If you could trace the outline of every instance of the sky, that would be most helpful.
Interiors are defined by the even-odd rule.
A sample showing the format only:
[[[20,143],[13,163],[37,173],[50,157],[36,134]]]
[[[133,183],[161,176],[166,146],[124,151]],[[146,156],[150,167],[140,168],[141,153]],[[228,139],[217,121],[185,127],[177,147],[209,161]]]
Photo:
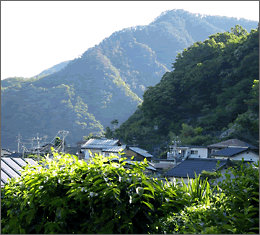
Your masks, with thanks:
[[[86,51],[87,49],[99,44],[103,39],[108,37],[113,33],[122,29],[139,25],[147,25],[150,23],[164,11],[176,9],[183,9],[192,13],[197,13],[209,15],[218,15],[222,16],[243,18],[251,20],[259,21],[259,1],[1,1],[1,80],[11,77],[23,77],[27,78],[32,77],[51,67],[64,61],[71,60],[78,57]]]

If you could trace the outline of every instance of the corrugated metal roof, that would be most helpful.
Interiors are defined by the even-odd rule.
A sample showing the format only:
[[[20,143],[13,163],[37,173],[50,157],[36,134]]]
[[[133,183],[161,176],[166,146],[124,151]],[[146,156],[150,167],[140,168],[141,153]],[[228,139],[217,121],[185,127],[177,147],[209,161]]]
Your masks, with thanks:
[[[5,183],[8,183],[8,178],[20,177],[21,175],[22,170],[22,166],[24,166],[28,164],[28,163],[34,165],[37,163],[32,159],[28,158],[18,158],[6,157],[2,157],[1,160],[1,187],[3,187]]]
[[[105,139],[107,140],[97,139],[92,139],[88,140],[85,144],[83,144],[81,148],[89,148],[89,146],[95,145],[97,146],[98,144],[99,148],[103,148],[103,146],[105,146],[104,148],[106,148],[106,146],[110,146],[110,147],[117,144],[120,141],[118,140],[109,140]]]
[[[153,155],[149,154],[147,151],[137,147],[129,147],[129,149],[145,157],[153,157]]]
[[[126,145],[121,145],[123,146],[116,146],[110,147],[106,149],[102,149],[102,152],[116,152],[123,151],[126,147]]]
[[[104,145],[88,145],[80,148],[83,149],[107,149],[112,147],[116,147],[118,146]]]
[[[253,149],[257,149],[258,148],[252,145],[237,139],[230,139],[225,141],[224,141],[214,144],[206,146],[210,148],[215,147],[219,148],[226,147],[239,147],[237,148],[245,147],[249,147]]]
[[[227,148],[220,150],[215,152],[215,153],[212,154],[212,156],[226,156],[230,157],[239,153],[246,151],[249,148]]]
[[[220,167],[224,166],[227,162],[227,160],[217,159],[208,159],[198,158],[194,158],[192,159],[187,159],[183,161],[178,165],[167,172],[166,173],[165,175],[167,176],[179,178],[181,177],[183,178],[187,178],[187,174],[188,174],[189,178],[195,178],[195,173],[193,172],[196,172],[197,176],[204,170],[209,171],[213,171],[215,170],[217,166],[217,162],[220,161],[219,167]]]

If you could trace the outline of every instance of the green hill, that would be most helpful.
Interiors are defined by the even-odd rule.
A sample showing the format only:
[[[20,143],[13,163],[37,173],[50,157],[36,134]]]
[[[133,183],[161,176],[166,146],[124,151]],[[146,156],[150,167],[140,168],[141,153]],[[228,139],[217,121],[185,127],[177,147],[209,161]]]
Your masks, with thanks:
[[[160,82],[153,87],[151,87],[144,93],[142,105],[138,109],[131,117],[116,130],[114,134],[128,142],[133,142],[133,136],[142,147],[152,151],[155,144],[161,144],[161,146],[166,146],[165,141],[172,139],[173,136],[180,135],[183,144],[204,145],[220,140],[219,134],[228,128],[235,130],[230,137],[235,137],[255,145],[259,145],[259,100],[259,29],[253,30],[249,33],[238,25],[230,32],[218,33],[210,36],[203,42],[197,42],[177,55],[176,61],[173,64],[174,71],[165,73]],[[153,130],[156,125],[159,130]]]

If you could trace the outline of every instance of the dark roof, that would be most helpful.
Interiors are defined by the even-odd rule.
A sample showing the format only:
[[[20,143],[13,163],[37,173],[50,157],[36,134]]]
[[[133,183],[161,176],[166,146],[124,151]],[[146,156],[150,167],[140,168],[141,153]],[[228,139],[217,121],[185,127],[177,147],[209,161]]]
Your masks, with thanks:
[[[204,170],[209,171],[215,171],[217,164],[218,160],[220,162],[219,166],[220,168],[227,164],[228,160],[226,158],[225,160],[219,159],[211,159],[205,158],[207,159],[199,158],[190,158],[192,159],[187,159],[183,161],[178,165],[167,172],[166,172],[165,176],[175,177],[180,178],[180,177],[185,178],[187,178],[187,173],[190,179],[191,178],[195,178],[195,173],[193,172],[196,172],[197,176]]]
[[[213,147],[219,148],[234,147],[241,148],[245,147],[249,147],[253,149],[257,149],[258,148],[252,145],[237,139],[230,139],[225,141],[224,141],[214,144],[206,146],[209,148],[215,148]]]
[[[138,147],[129,147],[129,149],[136,153],[137,153],[145,157],[153,157],[153,155],[149,154],[147,151],[142,149]]]
[[[9,157],[23,157],[23,153],[20,153],[16,152],[10,155],[7,156]]]
[[[230,157],[242,152],[246,151],[247,150],[249,149],[247,148],[226,148],[221,150],[220,150],[212,154],[214,157],[214,155],[219,156],[226,156]]]
[[[65,146],[64,151],[67,153],[71,154],[76,155],[78,151],[78,147],[69,147]]]

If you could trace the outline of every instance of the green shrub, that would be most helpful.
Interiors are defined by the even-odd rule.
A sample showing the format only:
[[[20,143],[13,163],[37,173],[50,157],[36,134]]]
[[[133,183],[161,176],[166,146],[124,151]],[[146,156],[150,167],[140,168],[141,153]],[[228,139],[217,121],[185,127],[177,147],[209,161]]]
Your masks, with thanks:
[[[143,172],[148,165],[146,161],[133,165],[132,169],[125,169],[125,158],[114,160],[117,156],[105,157],[96,155],[90,162],[79,160],[74,155],[53,153],[54,159],[45,159],[35,166],[27,165],[20,178],[13,178],[1,191],[1,226],[1,233],[128,233],[228,233],[259,233],[259,162],[255,169],[251,166],[247,167],[242,163],[230,170],[237,177],[230,180],[230,175],[226,174],[226,180],[212,188],[206,179],[201,181],[200,176],[189,182],[188,186],[177,181],[163,183],[162,181],[148,178]]]
[[[165,212],[173,211],[178,212],[184,205],[184,201],[177,198],[181,198],[181,192],[172,188],[167,190],[161,181],[154,179],[149,179],[143,172],[144,168],[148,166],[147,162],[136,163],[131,170],[123,168],[126,163],[122,157],[118,163],[110,161],[117,156],[106,158],[97,155],[89,162],[78,160],[76,156],[65,155],[54,153],[54,160],[47,159],[43,161],[35,166],[27,165],[20,178],[13,179],[5,186],[1,201],[2,219],[2,233],[147,233],[155,232],[159,225],[158,220],[165,215]]]
[[[187,203],[183,210],[172,214],[166,218],[161,219],[161,224],[160,233],[179,233],[183,234],[187,233],[204,234],[233,234],[250,233],[259,234],[259,162],[253,169],[252,165],[246,166],[242,163],[230,170],[236,177],[235,179],[231,179],[229,174],[227,174],[228,170],[226,172],[226,179],[222,182],[215,186],[215,189],[209,190],[205,190],[205,195],[208,194],[208,197],[196,200],[201,194],[205,182],[202,184],[198,184],[199,177],[195,177],[197,178],[187,186],[182,187],[194,200]]]

